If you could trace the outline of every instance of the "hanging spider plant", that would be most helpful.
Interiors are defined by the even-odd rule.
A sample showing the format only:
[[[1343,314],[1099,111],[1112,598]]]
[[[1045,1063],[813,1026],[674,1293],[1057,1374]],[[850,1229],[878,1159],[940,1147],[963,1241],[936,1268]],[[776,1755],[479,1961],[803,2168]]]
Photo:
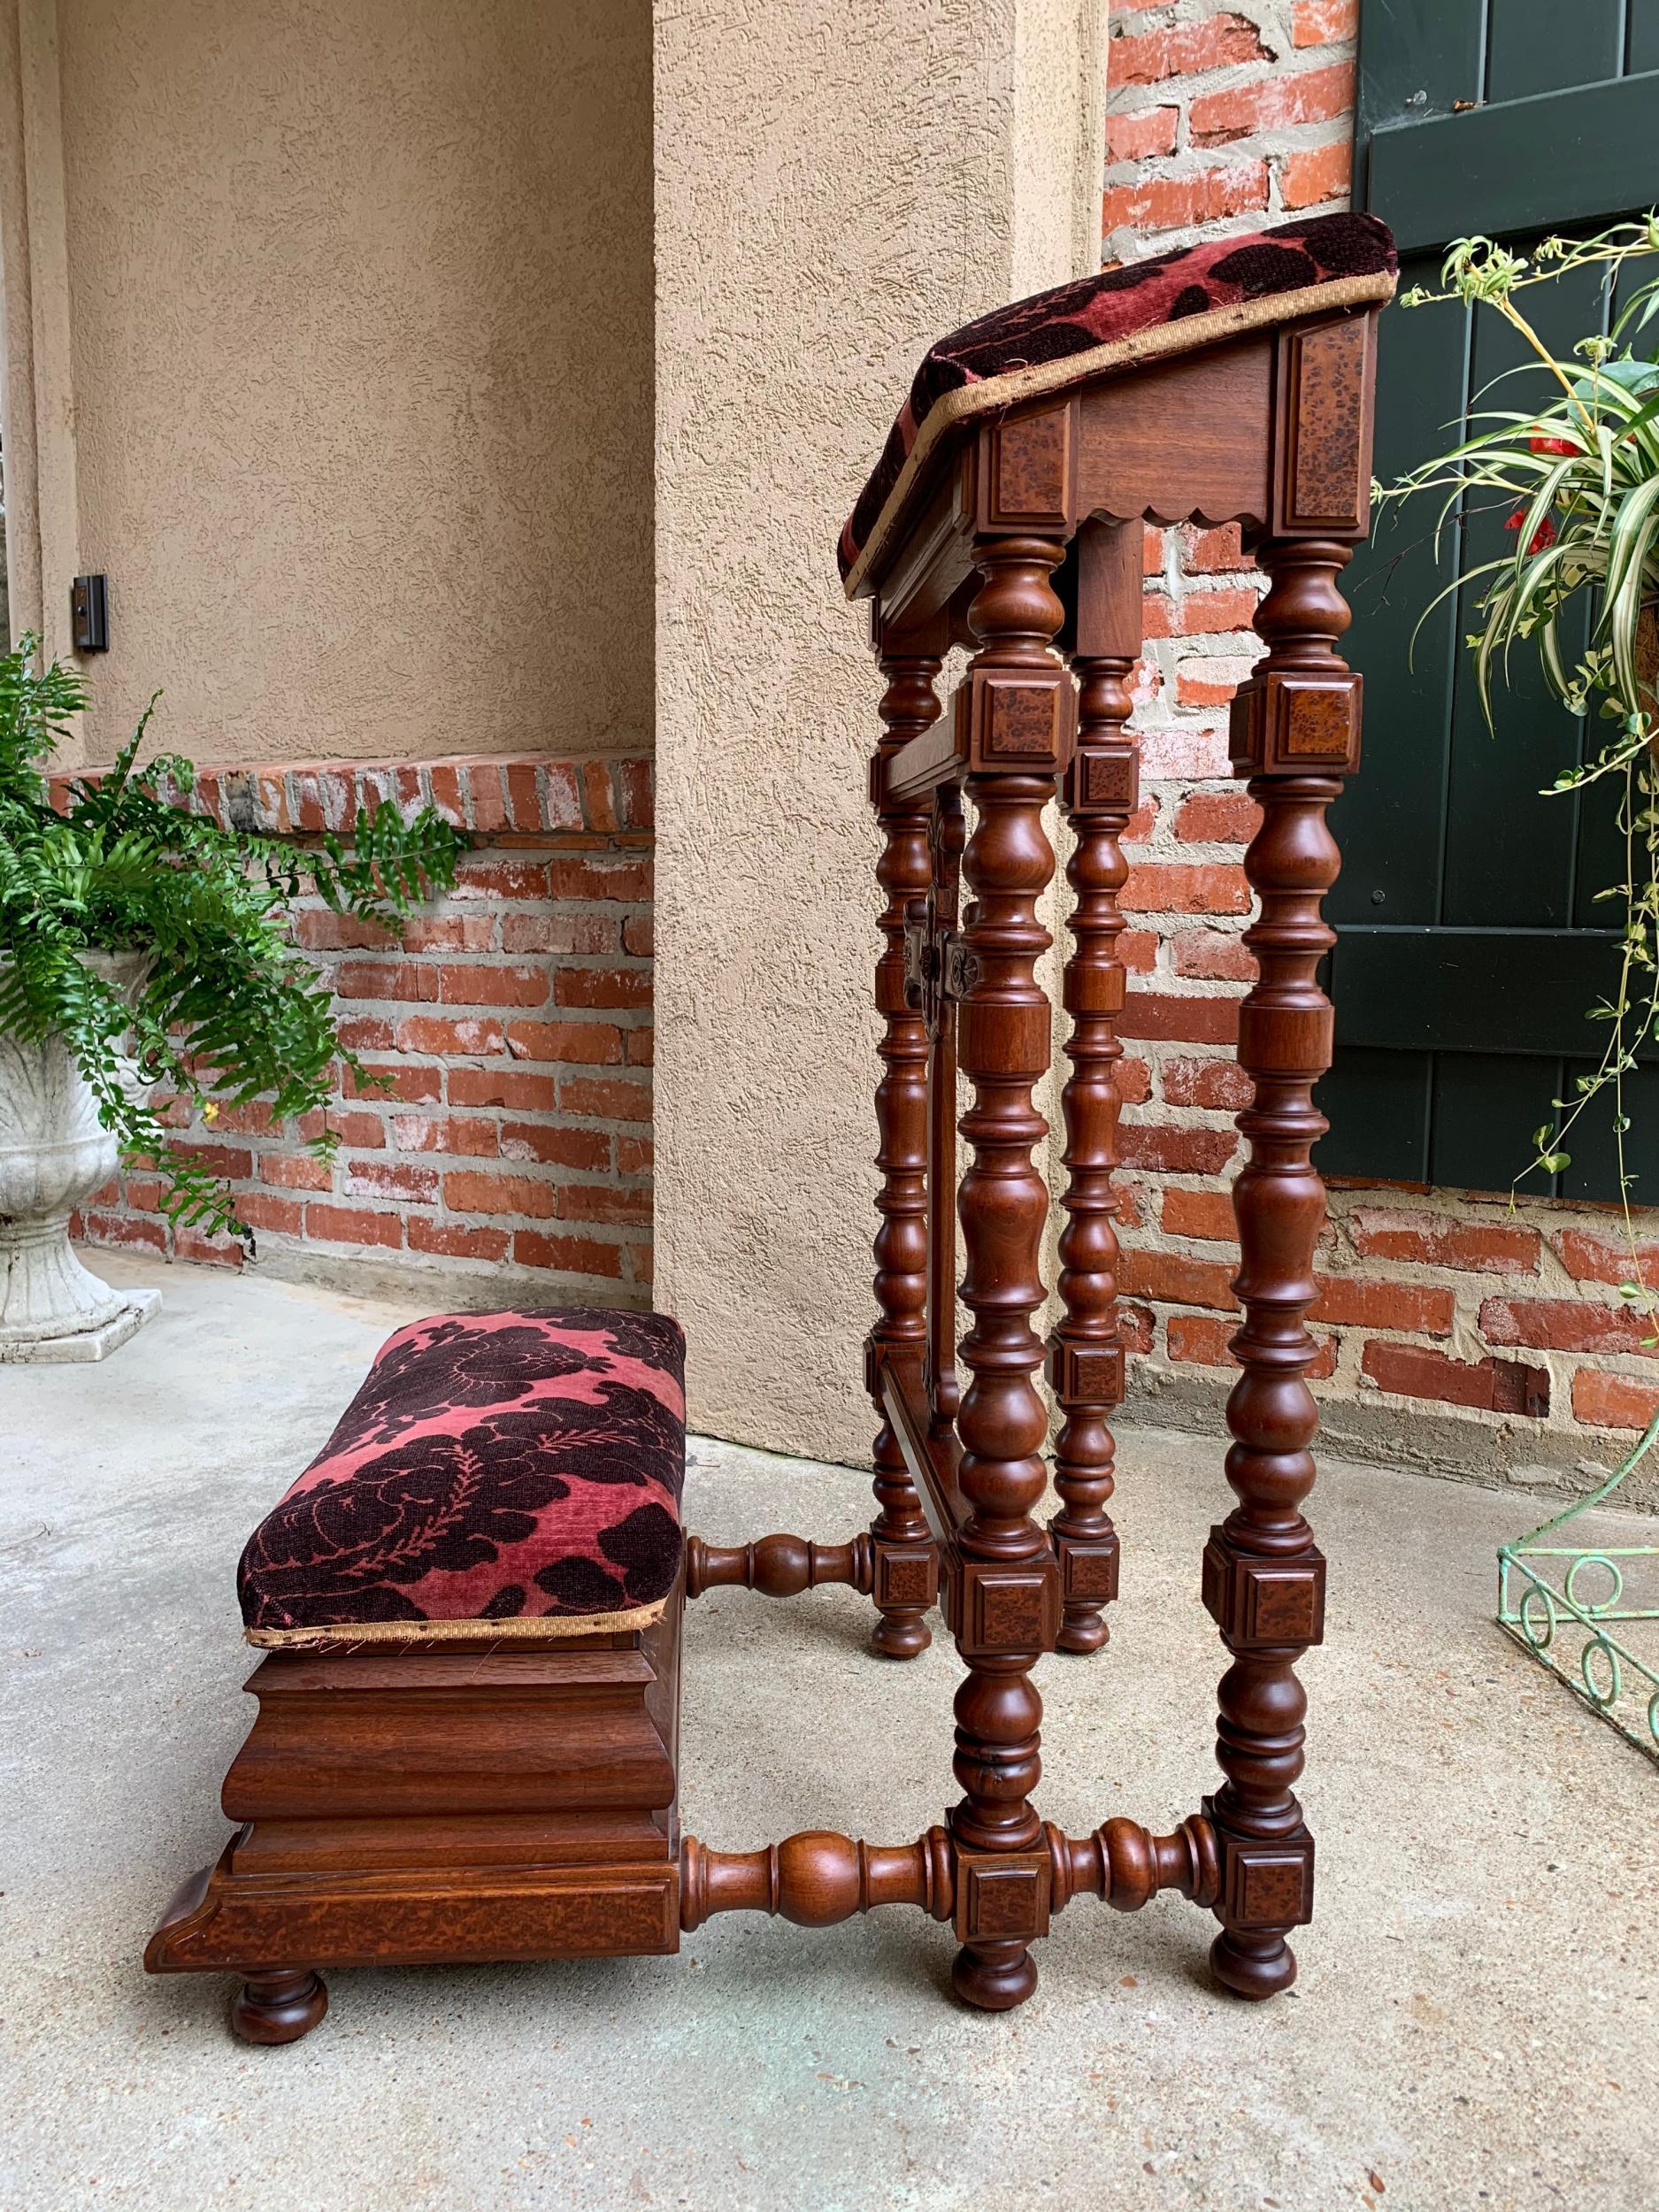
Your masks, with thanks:
[[[1626,262],[1659,253],[1659,217],[1652,214],[1584,241],[1546,240],[1529,259],[1480,236],[1457,241],[1442,267],[1440,291],[1416,289],[1401,296],[1403,308],[1450,299],[1501,314],[1533,357],[1499,381],[1521,379],[1535,406],[1479,409],[1459,443],[1376,494],[1382,502],[1440,490],[1435,541],[1477,506],[1507,505],[1511,544],[1502,556],[1464,565],[1424,612],[1473,586],[1476,626],[1466,636],[1484,712],[1495,729],[1494,694],[1518,645],[1535,657],[1550,689],[1575,716],[1594,715],[1611,726],[1603,743],[1555,777],[1551,791],[1565,794],[1609,778],[1619,784],[1619,825],[1626,856],[1624,878],[1595,894],[1623,907],[1623,957],[1617,990],[1588,1013],[1609,1028],[1599,1064],[1532,1136],[1534,1156],[1523,1173],[1567,1167],[1571,1128],[1596,1098],[1609,1096],[1628,1225],[1624,1084],[1642,1045],[1659,1032],[1659,365],[1637,349],[1659,311],[1659,276],[1636,287],[1603,334],[1585,337],[1563,361],[1545,344],[1514,296],[1591,265],[1602,265],[1609,289]],[[1570,612],[1577,630],[1587,614],[1587,642],[1576,651],[1563,638]],[[1632,1283],[1625,1294],[1647,1305],[1647,1293]]]
[[[1610,726],[1603,741],[1555,777],[1551,791],[1565,794],[1605,779],[1617,785],[1624,877],[1594,895],[1622,908],[1622,957],[1615,991],[1587,1012],[1607,1028],[1600,1062],[1534,1133],[1527,1172],[1566,1167],[1571,1128],[1596,1099],[1610,1100],[1630,1277],[1618,1294],[1644,1325],[1643,1348],[1659,1348],[1659,1288],[1647,1283],[1631,1208],[1625,1085],[1644,1044],[1659,1035],[1659,366],[1642,341],[1659,313],[1659,277],[1635,286],[1605,334],[1585,337],[1564,361],[1546,345],[1514,296],[1527,287],[1600,264],[1610,291],[1627,263],[1659,253],[1659,219],[1654,213],[1580,242],[1548,239],[1529,261],[1479,237],[1457,242],[1441,269],[1441,292],[1412,291],[1402,304],[1448,298],[1501,314],[1533,357],[1516,371],[1538,406],[1475,412],[1460,443],[1379,494],[1386,500],[1437,489],[1443,494],[1435,536],[1483,503],[1506,503],[1512,544],[1502,557],[1466,565],[1432,603],[1471,587],[1477,626],[1466,637],[1488,726],[1495,726],[1494,690],[1518,645],[1534,656],[1550,690],[1578,717],[1594,714]],[[1659,1738],[1659,1690],[1647,1704],[1645,1732],[1615,1713],[1623,1668],[1646,1686],[1659,1678],[1636,1647],[1617,1641],[1624,1623],[1651,1617],[1621,1596],[1624,1571],[1609,1551],[1567,1543],[1565,1532],[1582,1512],[1608,1502],[1659,1440],[1659,1414],[1597,1489],[1500,1553],[1500,1621],[1545,1663],[1572,1679],[1550,1650],[1557,1625],[1578,1627],[1585,1700],[1651,1755]],[[1614,1595],[1586,1607],[1575,1586],[1586,1564],[1613,1579]],[[1569,611],[1583,649],[1570,652],[1563,639]],[[1649,1557],[1645,1547],[1618,1548],[1620,1561]]]

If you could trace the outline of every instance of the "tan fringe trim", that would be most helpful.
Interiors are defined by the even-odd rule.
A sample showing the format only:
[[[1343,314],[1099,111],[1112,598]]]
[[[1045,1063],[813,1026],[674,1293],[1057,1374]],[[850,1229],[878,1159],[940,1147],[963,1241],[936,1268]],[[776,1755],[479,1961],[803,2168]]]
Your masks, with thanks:
[[[1394,296],[1397,279],[1386,272],[1340,280],[1227,306],[1135,333],[1093,349],[961,387],[937,400],[922,423],[913,447],[843,587],[849,600],[860,596],[868,585],[872,570],[932,452],[949,431],[979,414],[1001,411],[1028,398],[1051,393],[1117,370],[1196,349],[1222,339],[1327,310],[1386,302]]]
[[[245,1641],[255,1647],[288,1650],[350,1649],[361,1645],[440,1643],[448,1640],[511,1640],[516,1639],[544,1640],[583,1635],[642,1630],[661,1619],[668,1601],[666,1598],[637,1608],[604,1613],[490,1619],[449,1619],[408,1623],[376,1623],[288,1629],[245,1629]]]

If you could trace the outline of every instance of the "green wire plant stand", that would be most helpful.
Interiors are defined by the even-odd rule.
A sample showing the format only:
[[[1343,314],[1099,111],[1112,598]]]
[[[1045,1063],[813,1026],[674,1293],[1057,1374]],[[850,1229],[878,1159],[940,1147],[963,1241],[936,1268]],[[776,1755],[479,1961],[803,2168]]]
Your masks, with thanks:
[[[1659,1624],[1659,1545],[1586,1547],[1543,1541],[1609,1500],[1659,1438],[1658,1413],[1630,1455],[1595,1490],[1553,1517],[1516,1543],[1499,1547],[1498,1625],[1560,1678],[1574,1694],[1651,1760],[1659,1764],[1659,1630],[1650,1624]],[[1628,1640],[1632,1624],[1648,1624],[1645,1657]]]

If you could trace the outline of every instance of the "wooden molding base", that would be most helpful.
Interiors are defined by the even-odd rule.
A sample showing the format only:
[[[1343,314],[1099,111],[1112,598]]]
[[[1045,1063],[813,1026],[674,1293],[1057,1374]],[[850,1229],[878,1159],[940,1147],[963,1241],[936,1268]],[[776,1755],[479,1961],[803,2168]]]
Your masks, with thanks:
[[[237,2032],[256,2042],[292,2041],[319,2023],[327,2002],[317,1970],[327,1966],[668,1954],[680,1947],[680,1865],[676,1812],[678,1709],[682,1593],[677,1589],[660,1620],[638,1633],[567,1639],[531,1649],[478,1646],[266,1657],[250,1680],[259,1716],[226,1778],[221,1801],[239,1827],[217,1862],[182,1885],[150,1939],[144,1962],[152,1972],[230,1970],[245,1980],[231,2012]]]

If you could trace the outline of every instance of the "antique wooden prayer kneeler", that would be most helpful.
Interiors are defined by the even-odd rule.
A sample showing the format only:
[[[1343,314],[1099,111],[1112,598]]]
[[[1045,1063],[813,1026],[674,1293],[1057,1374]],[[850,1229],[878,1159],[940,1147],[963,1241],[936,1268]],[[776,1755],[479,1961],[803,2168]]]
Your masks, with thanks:
[[[1308,1312],[1324,1193],[1310,1149],[1325,1127],[1310,1093],[1331,1060],[1332,1012],[1315,974],[1333,938],[1319,911],[1339,862],[1324,816],[1359,759],[1359,684],[1334,649],[1349,619],[1336,580],[1366,527],[1375,314],[1393,289],[1394,254],[1381,225],[1361,216],[1319,219],[1107,273],[986,318],[933,349],[841,542],[847,592],[869,598],[885,693],[871,789],[884,835],[877,1304],[864,1378],[878,1412],[873,1525],[844,1545],[778,1535],[731,1548],[679,1535],[673,1457],[678,1332],[655,1316],[449,1317],[395,1337],[324,1456],[255,1536],[242,1570],[261,1713],[224,1789],[239,1835],[171,1906],[146,1955],[151,1969],[240,1972],[235,2024],[255,2040],[291,2040],[322,2016],[321,1964],[667,1952],[713,1912],[750,1909],[820,1926],[880,1904],[910,1904],[955,1925],[956,1992],[990,2009],[1018,2005],[1037,1983],[1030,1946],[1079,1893],[1128,1910],[1171,1888],[1217,1915],[1214,1970],[1232,1991],[1265,1998],[1294,1978],[1287,1932],[1310,1916],[1314,1847],[1293,1789],[1303,1763],[1299,1657],[1321,1637],[1325,1566],[1300,1509],[1314,1479]],[[1260,909],[1245,938],[1260,973],[1240,1009],[1237,1060],[1255,1085],[1234,1200],[1240,1250],[1227,1476],[1239,1502],[1204,1549],[1202,1593],[1229,1656],[1219,1690],[1219,1789],[1165,1836],[1121,1818],[1075,1840],[1040,1817],[1038,1658],[1097,1649],[1118,1578],[1110,1415],[1123,1395],[1113,1230],[1122,836],[1138,799],[1130,681],[1141,649],[1142,521],[1240,523],[1270,586],[1256,622],[1268,649],[1233,703],[1231,754],[1263,816],[1245,863]],[[878,1650],[897,1659],[923,1650],[936,1598],[966,1668],[955,1703],[957,1804],[915,1843],[882,1847],[823,1832],[732,1855],[678,1834],[676,1737],[681,1597],[727,1584],[785,1596],[827,1582],[873,1595]],[[1033,1151],[1047,1132],[1032,1094],[1049,1064],[1051,1007],[1036,977],[1054,857],[1042,815],[1056,794],[1076,837],[1063,1004],[1071,1017],[1059,1322],[1048,1348],[1058,1512],[1040,1525],[1048,1416],[1035,1385],[1047,1187]],[[430,1532],[479,1471],[517,1486],[462,1543]],[[947,715],[934,686],[955,647],[972,652]],[[972,1155],[958,1189],[955,1155],[958,1071],[972,1092],[959,1128]],[[967,1332],[956,1347],[957,1217]]]

